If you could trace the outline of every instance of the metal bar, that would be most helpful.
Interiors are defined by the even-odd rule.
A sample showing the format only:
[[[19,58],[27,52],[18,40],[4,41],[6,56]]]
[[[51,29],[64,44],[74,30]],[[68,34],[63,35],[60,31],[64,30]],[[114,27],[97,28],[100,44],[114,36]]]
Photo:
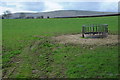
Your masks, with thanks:
[[[97,24],[96,27],[96,32],[98,32],[98,29],[97,31],[98,28],[97,29],[98,26]]]
[[[94,23],[93,25],[93,33],[94,31]]]
[[[83,25],[82,28],[82,37],[84,38],[85,29],[85,25]]]

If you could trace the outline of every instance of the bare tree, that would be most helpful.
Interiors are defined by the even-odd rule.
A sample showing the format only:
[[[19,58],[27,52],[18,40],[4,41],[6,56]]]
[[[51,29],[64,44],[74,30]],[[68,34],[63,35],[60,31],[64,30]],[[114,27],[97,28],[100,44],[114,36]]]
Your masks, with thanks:
[[[9,19],[11,15],[11,12],[8,10],[4,11],[6,12],[2,12],[5,13],[1,16],[4,17],[2,18]]]
[[[10,14],[12,13],[8,10],[7,10],[3,13],[6,14]]]

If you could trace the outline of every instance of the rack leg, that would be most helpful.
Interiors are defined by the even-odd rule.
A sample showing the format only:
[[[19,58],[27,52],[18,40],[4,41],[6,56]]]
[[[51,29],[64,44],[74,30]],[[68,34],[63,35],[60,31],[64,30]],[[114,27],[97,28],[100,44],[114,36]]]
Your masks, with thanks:
[[[83,39],[84,38],[84,34],[82,34]]]

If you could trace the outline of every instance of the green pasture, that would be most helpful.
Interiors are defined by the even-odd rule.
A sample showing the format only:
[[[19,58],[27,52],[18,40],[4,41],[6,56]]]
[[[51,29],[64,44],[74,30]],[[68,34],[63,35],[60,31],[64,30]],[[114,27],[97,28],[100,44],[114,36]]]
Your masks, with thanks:
[[[118,34],[118,16],[111,16],[109,17],[103,17],[83,18],[74,18],[54,19],[3,19],[2,22],[2,34],[3,54],[3,71],[7,73],[3,74],[8,77],[20,78],[22,77],[27,78],[50,77],[48,78],[57,77],[80,78],[109,78],[116,78],[118,74],[118,61],[117,63],[118,57],[118,45],[114,45],[94,46],[79,45],[65,44],[67,45],[55,43],[49,39],[49,37],[54,36],[66,34],[74,34],[81,33],[81,29],[82,25],[87,24],[108,24],[109,32],[109,34]],[[22,59],[19,63],[20,67],[18,66],[15,70],[15,72],[10,71],[10,68],[12,68],[18,64],[14,63],[8,63],[15,57]],[[40,41],[39,44],[34,45],[36,41]],[[34,73],[32,73],[36,68],[38,72]],[[32,48],[29,46],[35,46],[32,50],[28,50]],[[41,37],[36,37],[36,36],[40,36]],[[91,47],[93,48],[91,51]]]
[[[76,18],[60,19],[33,19],[35,20],[31,19],[8,19],[2,20],[3,30],[2,28],[3,37],[2,35],[3,41],[3,45],[5,45],[5,47],[9,47],[9,49],[12,48],[14,49],[24,45],[23,43],[26,42],[31,39],[34,35],[51,36],[59,34],[65,34],[69,33],[67,34],[76,33],[81,33],[81,26],[85,24],[108,24],[109,26],[109,33],[113,33],[113,34],[118,32],[118,17],[114,16],[116,17],[105,17],[89,18]]]

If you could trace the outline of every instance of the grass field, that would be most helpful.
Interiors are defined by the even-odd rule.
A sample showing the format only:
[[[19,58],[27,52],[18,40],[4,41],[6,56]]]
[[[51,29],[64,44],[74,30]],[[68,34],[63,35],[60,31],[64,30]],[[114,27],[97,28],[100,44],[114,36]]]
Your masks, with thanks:
[[[78,78],[84,77],[85,78],[116,78],[118,74],[118,48],[117,44],[100,46],[88,46],[84,45],[64,44],[66,45],[62,44],[55,43],[49,38],[52,36],[60,35],[65,34],[74,34],[81,33],[81,26],[84,24],[108,24],[109,26],[109,34],[118,34],[118,18],[117,16],[111,17],[81,18],[56,19],[6,19],[2,20],[2,25],[3,25],[2,29],[3,51],[3,75],[4,77],[17,78],[38,78],[45,77],[52,78],[57,77]],[[36,36],[42,36],[40,37],[34,37]]]

